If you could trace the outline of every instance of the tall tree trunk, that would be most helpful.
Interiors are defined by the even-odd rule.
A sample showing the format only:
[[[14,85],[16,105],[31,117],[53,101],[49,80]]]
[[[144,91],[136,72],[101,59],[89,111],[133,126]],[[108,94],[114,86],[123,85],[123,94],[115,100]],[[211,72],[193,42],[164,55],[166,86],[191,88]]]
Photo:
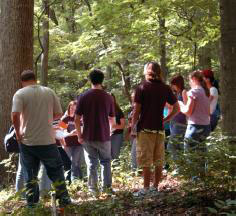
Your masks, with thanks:
[[[222,124],[224,133],[229,137],[229,144],[230,152],[234,155],[236,144],[236,111],[235,113],[236,107],[236,72],[236,21],[235,23],[236,17],[236,0],[220,0],[221,29],[221,81],[222,94],[221,98],[222,106],[223,121]],[[230,172],[233,180],[235,175],[236,163],[232,156],[231,163],[231,168]]]
[[[207,46],[200,48],[198,54],[198,56],[199,64],[198,64],[200,69],[211,69],[211,50],[210,46]]]
[[[166,43],[165,30],[166,32],[165,27],[165,19],[164,19],[160,16],[159,17],[160,36],[160,42],[159,40],[160,46],[160,52],[161,56],[160,61],[161,70],[163,74],[163,77],[166,81],[168,74],[167,62],[166,55]]]
[[[124,87],[124,91],[131,105],[132,105],[132,103],[130,91],[127,81],[124,68],[123,69],[123,65],[119,62],[117,60],[114,64],[118,67],[121,73],[122,82]]]
[[[46,86],[48,85],[48,63],[49,45],[49,4],[48,0],[44,0],[43,3],[43,7],[45,10],[45,14],[43,20],[43,39],[42,37],[43,52],[41,56],[41,85]]]
[[[12,97],[16,91],[16,90],[20,88],[20,74],[23,70],[28,69],[33,69],[33,16],[34,0],[1,0],[0,9],[0,54],[0,113],[1,117],[0,138],[0,162],[6,155],[3,149],[3,138],[9,127],[11,123],[10,117],[12,101]]]

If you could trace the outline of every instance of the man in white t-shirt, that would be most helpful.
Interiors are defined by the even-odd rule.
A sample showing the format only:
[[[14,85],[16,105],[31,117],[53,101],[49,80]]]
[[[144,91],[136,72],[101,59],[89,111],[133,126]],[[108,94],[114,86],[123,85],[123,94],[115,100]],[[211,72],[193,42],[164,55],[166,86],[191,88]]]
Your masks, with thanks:
[[[63,164],[58,150],[56,144],[53,132],[52,123],[54,119],[59,119],[62,115],[62,109],[59,100],[54,91],[49,88],[37,85],[35,74],[30,70],[24,70],[21,75],[22,88],[17,91],[13,97],[12,112],[11,116],[13,124],[15,128],[17,140],[20,144],[20,153],[22,157],[22,161],[26,171],[26,190],[27,188],[26,197],[28,206],[34,206],[39,200],[39,190],[37,180],[37,178],[40,162],[44,164],[49,177],[55,185],[57,196],[60,205],[63,206],[71,203],[71,201],[66,188],[63,169]]]

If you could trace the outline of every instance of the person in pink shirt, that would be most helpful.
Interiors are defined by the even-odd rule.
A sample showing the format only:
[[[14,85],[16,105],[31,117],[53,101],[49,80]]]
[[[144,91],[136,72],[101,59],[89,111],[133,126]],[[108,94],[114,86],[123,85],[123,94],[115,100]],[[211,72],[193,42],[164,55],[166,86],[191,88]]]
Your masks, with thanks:
[[[206,152],[206,146],[203,142],[210,133],[210,98],[209,100],[210,93],[203,78],[201,71],[193,71],[189,76],[189,80],[191,88],[187,93],[188,99],[186,105],[183,102],[179,101],[180,107],[181,112],[187,115],[187,128],[185,134],[185,139],[184,148],[185,152],[193,151],[202,152]],[[205,166],[205,162],[206,161],[202,160],[202,166],[206,167]]]

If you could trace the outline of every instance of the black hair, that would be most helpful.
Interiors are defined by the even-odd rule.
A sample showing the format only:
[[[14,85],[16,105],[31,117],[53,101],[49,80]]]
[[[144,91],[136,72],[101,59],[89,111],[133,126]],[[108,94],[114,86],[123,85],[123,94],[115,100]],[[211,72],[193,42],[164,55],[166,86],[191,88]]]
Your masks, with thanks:
[[[35,81],[36,79],[36,77],[33,71],[31,70],[24,70],[21,74],[21,80],[22,82],[31,81]]]
[[[102,84],[102,83],[104,79],[104,74],[101,70],[97,69],[95,69],[91,71],[89,75],[89,78],[92,84],[94,85],[98,84]]]

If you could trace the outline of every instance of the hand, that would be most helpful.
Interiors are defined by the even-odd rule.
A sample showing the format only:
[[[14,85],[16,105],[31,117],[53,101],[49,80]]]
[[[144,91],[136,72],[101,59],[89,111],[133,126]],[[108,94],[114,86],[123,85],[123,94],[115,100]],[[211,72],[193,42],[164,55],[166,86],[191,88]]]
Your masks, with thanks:
[[[168,120],[166,116],[163,120],[163,123],[165,123],[169,121],[169,118]]]
[[[81,144],[83,144],[84,140],[83,140],[82,136],[78,136],[78,142]]]
[[[16,138],[18,143],[20,143],[22,139],[22,134],[18,133],[16,133]]]

